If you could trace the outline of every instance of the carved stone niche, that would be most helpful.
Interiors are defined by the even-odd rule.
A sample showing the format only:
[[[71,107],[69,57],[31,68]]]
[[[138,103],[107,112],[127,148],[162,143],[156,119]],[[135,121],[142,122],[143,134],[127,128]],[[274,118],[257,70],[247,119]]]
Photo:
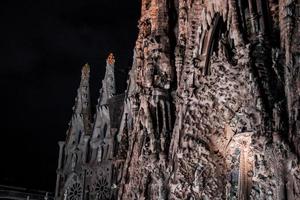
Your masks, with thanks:
[[[230,37],[228,28],[226,25],[227,23],[222,16],[218,13],[212,18],[212,22],[207,31],[204,27],[200,35],[198,47],[199,54],[196,61],[195,66],[202,71],[205,76],[211,74],[210,66],[213,59],[217,57],[228,61],[231,65],[236,65],[236,61],[233,59],[235,50],[233,41]]]
[[[252,132],[242,132],[244,133],[239,133],[233,136],[229,142],[226,148],[226,155],[227,153],[226,160],[227,169],[226,192],[226,199],[230,200],[233,199],[248,199],[251,191],[253,170],[252,168],[253,158],[253,154],[250,146],[251,142],[251,138],[253,134]]]

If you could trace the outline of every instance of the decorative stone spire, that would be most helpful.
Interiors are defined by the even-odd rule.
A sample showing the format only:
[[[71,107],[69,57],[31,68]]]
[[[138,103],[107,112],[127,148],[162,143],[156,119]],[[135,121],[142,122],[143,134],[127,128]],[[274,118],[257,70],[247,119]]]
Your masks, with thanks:
[[[91,117],[90,102],[89,80],[90,74],[90,66],[87,64],[85,64],[82,69],[82,72],[80,85],[77,91],[77,96],[75,100],[75,105],[73,108],[73,114],[69,129],[67,133],[70,138],[70,134],[75,133],[81,132],[82,133],[89,134],[90,130],[90,121]]]
[[[115,74],[114,76],[115,59],[113,53],[110,53],[107,59],[106,64],[106,70],[104,79],[102,81],[102,87],[100,91],[100,96],[98,101],[99,103],[99,105],[103,105],[107,104],[107,100],[113,96],[114,96],[116,92],[115,85]]]
[[[82,71],[82,73],[80,87],[80,93],[78,90],[78,98],[81,98],[81,104],[82,108],[81,112],[83,119],[85,131],[87,134],[90,130],[90,121],[91,117],[90,98],[90,90],[89,85],[90,71],[90,67],[88,63],[87,63],[83,66]],[[82,96],[79,96],[80,95]]]
[[[102,87],[100,90],[100,96],[98,102],[96,114],[94,120],[92,138],[91,140],[92,154],[98,156],[95,156],[97,162],[101,162],[104,160],[111,158],[109,149],[113,147],[111,135],[110,110],[109,112],[108,100],[115,95],[115,87],[114,66],[115,62],[114,55],[110,53],[106,61],[106,70],[104,78],[102,81]]]
[[[90,112],[90,101],[89,86],[90,68],[91,67],[87,64],[85,64],[82,69],[82,72],[80,85],[78,89],[78,91],[75,108],[75,113],[80,114],[89,114]]]

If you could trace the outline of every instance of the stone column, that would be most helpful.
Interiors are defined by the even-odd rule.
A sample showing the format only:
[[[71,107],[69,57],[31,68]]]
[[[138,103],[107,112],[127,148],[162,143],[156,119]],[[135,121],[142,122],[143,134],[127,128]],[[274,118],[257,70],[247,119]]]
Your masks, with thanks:
[[[251,26],[252,30],[251,29],[252,33],[251,32],[252,36],[254,34],[257,32],[257,24],[256,20],[257,18],[257,14],[254,10],[254,6],[252,0],[248,0],[248,3],[250,15]]]
[[[90,140],[90,136],[89,135],[85,135],[84,138],[84,145],[83,160],[83,165],[86,166],[87,158],[88,145]],[[85,189],[86,185],[86,167],[84,167],[83,179],[82,198],[80,199],[84,200],[86,196],[86,187]]]
[[[59,148],[59,157],[58,161],[57,176],[56,182],[55,195],[55,199],[57,199],[59,195],[60,184],[61,174],[62,160],[63,154],[63,150],[65,143],[64,141],[60,141],[58,142]]]
[[[265,35],[266,31],[265,17],[263,3],[261,0],[257,0],[256,2],[257,6],[257,10],[259,18],[259,32],[263,35]]]

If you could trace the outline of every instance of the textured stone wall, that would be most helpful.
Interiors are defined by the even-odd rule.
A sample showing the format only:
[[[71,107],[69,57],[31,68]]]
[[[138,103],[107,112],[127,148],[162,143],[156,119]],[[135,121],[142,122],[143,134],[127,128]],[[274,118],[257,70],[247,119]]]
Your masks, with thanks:
[[[136,43],[134,63],[131,72],[131,77],[127,97],[127,102],[128,110],[123,113],[131,119],[126,127],[131,127],[126,131],[130,133],[127,138],[129,145],[123,169],[123,174],[121,182],[119,185],[119,199],[145,199],[150,198],[159,199],[163,199],[167,198],[166,178],[164,176],[167,169],[167,157],[169,148],[172,126],[170,94],[170,90],[174,77],[174,69],[170,62],[169,21],[168,4],[166,0],[144,1],[142,11],[143,14],[139,23],[140,32]]]
[[[68,134],[66,146],[62,143],[57,181],[57,199],[71,199],[69,190],[76,186],[80,194],[72,199],[160,199],[197,199],[210,200],[225,199],[229,200],[238,199],[295,200],[300,199],[300,166],[299,162],[300,122],[300,70],[299,44],[300,2],[293,0],[143,0],[141,16],[138,26],[139,32],[134,51],[134,61],[128,80],[128,87],[122,104],[123,97],[115,97],[114,72],[114,60],[111,54],[107,61],[107,71],[103,82],[94,122],[90,122],[87,77],[88,68],[84,68],[82,82],[78,94],[76,106]]]
[[[299,30],[299,2],[294,1],[252,0],[247,1],[231,0],[200,0],[154,1],[142,1],[142,14],[139,27],[140,31],[135,50],[134,64],[130,76],[128,102],[134,108],[128,113],[132,119],[128,137],[130,143],[123,171],[123,180],[120,185],[119,199],[299,199],[299,162],[297,158],[299,144],[299,60],[298,56]],[[160,100],[161,95],[155,95],[157,90],[165,94],[167,98]],[[163,131],[158,126],[163,118]],[[171,85],[161,83],[163,79]],[[165,66],[161,61],[166,58]],[[157,40],[158,36],[164,40]]]

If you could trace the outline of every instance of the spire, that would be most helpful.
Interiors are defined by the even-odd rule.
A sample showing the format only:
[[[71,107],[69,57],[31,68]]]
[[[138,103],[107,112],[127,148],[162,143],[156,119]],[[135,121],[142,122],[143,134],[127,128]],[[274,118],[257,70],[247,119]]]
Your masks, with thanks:
[[[100,95],[98,100],[97,111],[95,117],[93,127],[94,125],[92,136],[92,144],[96,144],[91,148],[98,148],[98,147],[104,140],[106,145],[109,145],[109,143],[106,143],[106,137],[110,137],[111,126],[110,119],[108,103],[108,100],[115,95],[115,85],[114,66],[115,62],[114,55],[110,53],[106,61],[106,70],[104,78],[102,81],[102,87],[100,90]],[[97,154],[100,155],[99,160],[103,160],[101,154]]]
[[[106,70],[104,79],[102,81],[102,87],[100,91],[100,96],[98,101],[99,103],[99,105],[103,105],[107,104],[107,100],[113,96],[114,96],[116,92],[115,85],[115,74],[114,76],[115,59],[113,53],[110,53],[106,61]]]
[[[89,80],[90,74],[90,66],[86,63],[82,68],[81,80],[80,85],[77,91],[77,96],[75,100],[75,104],[73,108],[73,114],[72,119],[70,123],[68,132],[67,133],[69,138],[72,133],[76,134],[80,132],[82,133],[89,134],[90,130],[90,121],[91,117],[90,104]]]
[[[90,70],[90,66],[87,64],[85,64],[82,69],[82,72],[80,85],[77,91],[77,96],[76,101],[75,110],[74,110],[76,114],[83,114],[85,118],[88,118],[90,114],[90,101],[89,84]]]

